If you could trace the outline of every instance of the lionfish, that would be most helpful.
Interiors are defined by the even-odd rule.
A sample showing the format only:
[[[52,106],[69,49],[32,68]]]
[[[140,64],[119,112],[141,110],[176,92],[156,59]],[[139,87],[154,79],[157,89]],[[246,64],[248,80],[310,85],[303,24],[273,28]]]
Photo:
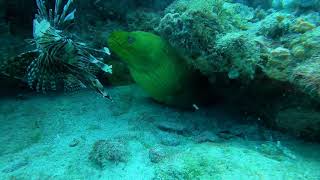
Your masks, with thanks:
[[[70,11],[73,0],[68,0],[62,9],[62,0],[56,0],[54,10],[51,9],[47,10],[44,0],[36,0],[38,10],[34,20],[33,21],[33,39],[29,42],[36,47],[34,50],[26,52],[14,58],[1,62],[0,70],[3,74],[25,80],[31,88],[39,92],[39,91],[46,92],[50,90],[57,90],[58,87],[62,87],[67,91],[69,91],[79,87],[87,87],[93,89],[107,98],[111,98],[105,90],[103,86],[94,73],[100,69],[105,72],[112,74],[112,66],[104,63],[102,58],[95,57],[98,55],[111,55],[109,50],[106,46],[101,50],[91,48],[85,43],[79,41],[63,31],[63,29],[71,24],[75,17],[76,8]]]

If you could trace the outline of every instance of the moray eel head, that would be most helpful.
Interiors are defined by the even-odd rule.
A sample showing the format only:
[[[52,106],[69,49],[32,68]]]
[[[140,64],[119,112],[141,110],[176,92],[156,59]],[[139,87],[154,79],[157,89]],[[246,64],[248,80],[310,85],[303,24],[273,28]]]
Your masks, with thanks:
[[[116,31],[111,34],[108,39],[108,45],[112,52],[118,56],[123,61],[127,63],[131,74],[136,83],[142,87],[152,98],[159,102],[169,105],[173,105],[181,107],[190,107],[197,102],[197,92],[199,79],[197,75],[191,67],[187,64],[185,59],[173,48],[164,40],[161,37],[151,33],[139,31],[130,32]]]
[[[161,51],[165,49],[167,44],[158,36],[151,33],[139,31],[130,32],[120,31],[115,31],[109,36],[108,40],[108,44],[109,48],[119,56],[121,60],[127,63],[130,67],[135,68],[142,69],[147,67],[151,67],[155,65],[159,65],[163,62],[159,61],[159,58],[164,58],[158,55],[164,55]]]

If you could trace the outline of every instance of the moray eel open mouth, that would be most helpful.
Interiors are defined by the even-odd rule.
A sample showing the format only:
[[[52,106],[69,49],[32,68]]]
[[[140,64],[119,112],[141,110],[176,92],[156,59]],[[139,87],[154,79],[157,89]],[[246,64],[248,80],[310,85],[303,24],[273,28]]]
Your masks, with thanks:
[[[136,44],[136,37],[130,33],[129,32],[121,31],[112,32],[108,39],[108,45],[111,50],[115,51],[117,56],[119,56],[121,60],[129,64],[129,66],[133,68],[140,64],[141,63],[137,63],[139,57],[142,62],[143,60],[144,59],[148,59],[148,57],[144,57],[144,54],[146,54],[148,50],[149,49],[143,49],[144,52],[143,52],[138,48],[139,44]],[[146,60],[145,63],[147,62]]]

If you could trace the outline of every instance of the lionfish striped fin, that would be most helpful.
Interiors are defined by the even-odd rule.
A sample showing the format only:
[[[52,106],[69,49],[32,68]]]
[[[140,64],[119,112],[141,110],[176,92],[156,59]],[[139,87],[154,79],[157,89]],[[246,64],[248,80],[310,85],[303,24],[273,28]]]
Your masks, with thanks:
[[[99,74],[100,71],[101,73],[101,69],[95,65],[91,63],[84,61],[77,61],[75,66],[85,70],[88,72],[92,74],[96,74],[95,75]]]
[[[47,9],[43,1],[44,0],[36,0],[36,2],[38,9],[38,15],[42,17],[43,18],[48,19],[48,14]]]
[[[5,75],[9,77],[21,80],[24,80],[26,72],[28,67],[31,63],[39,54],[39,52],[37,51],[30,51],[23,53],[13,58],[10,58],[6,60],[3,60],[0,65],[0,73]]]
[[[68,1],[65,5],[63,9],[63,11],[59,19],[58,24],[59,25],[63,24],[65,22],[65,18],[67,15],[68,9],[69,11],[69,7],[73,2],[73,0],[68,0]],[[74,9],[73,11],[75,11]]]
[[[69,20],[74,20],[75,16],[74,13],[75,15],[76,9],[75,9],[65,17],[64,22],[71,21]]]
[[[97,78],[96,76],[85,70],[69,64],[65,64],[65,68],[69,70],[70,74],[74,75],[75,77],[76,78],[89,88],[90,88],[101,94],[105,97],[111,100],[112,99],[108,93],[109,92],[105,91],[104,87],[101,83]]]
[[[76,77],[70,74],[68,75],[66,75],[63,81],[64,81],[63,87],[65,92],[73,92],[78,91],[84,88],[86,88]]]
[[[102,62],[102,59],[99,59],[95,57],[89,53],[85,51],[78,51],[81,53],[77,54],[81,57],[79,60],[82,60],[80,61],[90,63],[96,66],[102,70],[102,71],[112,74],[112,65],[104,64],[106,63]]]
[[[45,53],[40,53],[38,57],[31,62],[27,69],[26,74],[27,72],[26,79],[28,84],[30,88],[34,89],[39,92],[40,90],[44,93],[48,91],[55,90],[57,90],[59,83],[63,81],[64,73],[59,63],[53,61],[50,55],[49,55]]]

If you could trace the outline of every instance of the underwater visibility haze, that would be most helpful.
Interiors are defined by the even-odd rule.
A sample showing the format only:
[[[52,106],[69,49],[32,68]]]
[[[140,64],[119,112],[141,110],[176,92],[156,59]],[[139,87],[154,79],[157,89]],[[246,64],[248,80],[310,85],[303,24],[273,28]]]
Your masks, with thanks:
[[[0,179],[38,180],[49,179],[84,180],[133,180],[221,180],[241,179],[304,180],[320,180],[320,0],[94,0],[0,0]]]

